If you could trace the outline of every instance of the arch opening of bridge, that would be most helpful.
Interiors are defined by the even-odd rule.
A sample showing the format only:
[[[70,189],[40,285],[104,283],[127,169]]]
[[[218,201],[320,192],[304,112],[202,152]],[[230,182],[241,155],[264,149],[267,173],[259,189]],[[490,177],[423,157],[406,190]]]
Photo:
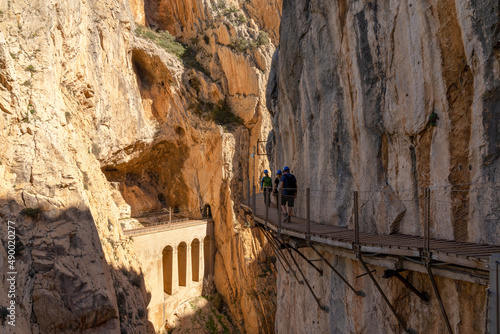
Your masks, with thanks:
[[[156,330],[160,330],[169,316],[179,305],[188,300],[202,295],[204,283],[213,272],[213,258],[215,254],[215,249],[213,241],[213,221],[209,219],[188,219],[159,224],[142,228],[124,231],[126,236],[132,238],[134,244],[141,263],[147,289],[151,296],[148,306],[148,318],[153,324]]]
[[[173,279],[172,281],[173,275],[173,248],[170,246],[166,246],[163,251],[162,253],[163,275],[163,280],[164,292],[170,295],[172,295],[173,292],[172,287]]]
[[[181,242],[178,247],[177,253],[178,255],[178,278],[179,286],[186,287],[187,285],[187,246],[185,242]]]
[[[212,243],[213,245],[212,238],[209,236],[205,236],[203,244],[204,250],[203,252],[205,256],[204,257],[204,276],[206,277],[211,274],[213,273],[213,264],[212,260],[213,248]]]
[[[200,243],[198,239],[194,239],[191,244],[191,253],[192,273],[192,281],[197,282],[199,281],[199,276],[200,256]]]

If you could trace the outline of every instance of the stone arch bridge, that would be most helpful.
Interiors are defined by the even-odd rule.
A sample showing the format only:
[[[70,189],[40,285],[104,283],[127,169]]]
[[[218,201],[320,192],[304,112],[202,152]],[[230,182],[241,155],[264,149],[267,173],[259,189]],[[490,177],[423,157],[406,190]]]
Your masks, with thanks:
[[[147,290],[151,293],[151,299],[148,305],[148,318],[153,324],[156,331],[161,330],[168,316],[181,304],[188,299],[202,295],[203,283],[209,275],[213,275],[213,269],[215,249],[213,239],[213,220],[202,219],[204,220],[191,220],[129,230],[124,232],[127,237],[131,237],[136,248],[141,263]]]

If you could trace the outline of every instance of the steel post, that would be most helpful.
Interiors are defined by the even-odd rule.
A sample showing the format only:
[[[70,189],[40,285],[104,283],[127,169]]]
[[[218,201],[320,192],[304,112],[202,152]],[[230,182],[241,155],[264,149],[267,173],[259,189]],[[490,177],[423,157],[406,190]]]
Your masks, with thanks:
[[[431,192],[429,188],[426,189],[427,193],[426,214],[427,215],[426,220],[426,225],[425,236],[426,234],[425,241],[425,248],[424,248],[428,253],[430,250],[430,217],[431,213],[430,212],[430,208]]]
[[[253,188],[252,205],[252,209],[254,217],[256,214],[256,187],[254,183]]]
[[[310,236],[311,232],[310,221],[310,188],[306,188],[306,213],[307,227],[307,231],[306,240],[308,245],[310,245]]]
[[[266,200],[265,207],[265,220],[266,226],[268,222],[269,210],[270,199],[271,194],[268,191],[267,194],[269,197],[269,204],[266,198],[264,199]],[[264,196],[266,196],[266,192],[265,191]]]
[[[358,191],[354,191],[354,222],[355,242],[355,249],[357,254],[359,254],[360,250],[359,233],[359,210],[358,195]]]
[[[281,192],[279,188],[277,199],[278,198],[277,208],[278,212],[278,236],[280,236],[281,237],[282,221],[281,196]]]

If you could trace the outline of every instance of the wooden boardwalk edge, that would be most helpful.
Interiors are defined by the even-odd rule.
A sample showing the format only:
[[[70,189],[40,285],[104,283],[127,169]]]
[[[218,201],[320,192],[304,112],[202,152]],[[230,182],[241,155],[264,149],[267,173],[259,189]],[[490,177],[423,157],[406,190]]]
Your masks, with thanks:
[[[459,242],[437,239],[430,239],[431,259],[445,264],[463,267],[475,271],[480,270],[479,278],[474,278],[472,282],[484,283],[484,271],[489,271],[489,257],[494,253],[500,253],[500,246]],[[380,235],[360,233],[360,244],[362,253],[372,253],[390,256],[420,258],[423,247],[423,238],[418,236],[391,234],[393,235]],[[353,251],[354,239],[354,230],[343,227],[333,226],[311,222],[311,241],[316,244],[339,248],[348,251]],[[256,211],[254,215],[255,220],[277,233],[278,227],[276,206],[268,208],[268,222],[265,221],[266,214],[262,196],[257,195],[256,202]],[[297,217],[292,217],[292,223],[282,223],[281,234],[299,239],[306,240],[307,236],[305,219]],[[248,205],[246,201],[241,201],[241,207],[252,212],[252,207]]]

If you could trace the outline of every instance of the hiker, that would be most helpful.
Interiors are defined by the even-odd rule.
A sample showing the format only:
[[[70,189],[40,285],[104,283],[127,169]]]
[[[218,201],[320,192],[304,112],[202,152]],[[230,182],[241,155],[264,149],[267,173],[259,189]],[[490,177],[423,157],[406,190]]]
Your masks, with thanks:
[[[280,182],[282,175],[282,171],[280,170],[279,169],[276,173],[276,177],[274,181],[273,190],[273,196],[275,197],[278,210],[279,210],[278,197],[278,190]]]
[[[263,191],[264,195],[264,204],[268,206],[270,205],[270,199],[272,187],[272,180],[270,176],[269,178],[268,172],[269,174],[268,170],[264,170],[264,175],[265,175],[261,180],[261,184],[260,190]]]
[[[297,190],[297,183],[296,179],[294,175],[290,173],[289,167],[285,166],[283,169],[283,174],[281,178],[279,187],[282,191],[282,196],[281,205],[284,216],[285,217],[284,222],[291,223],[291,217],[293,213],[294,201],[296,196]]]

